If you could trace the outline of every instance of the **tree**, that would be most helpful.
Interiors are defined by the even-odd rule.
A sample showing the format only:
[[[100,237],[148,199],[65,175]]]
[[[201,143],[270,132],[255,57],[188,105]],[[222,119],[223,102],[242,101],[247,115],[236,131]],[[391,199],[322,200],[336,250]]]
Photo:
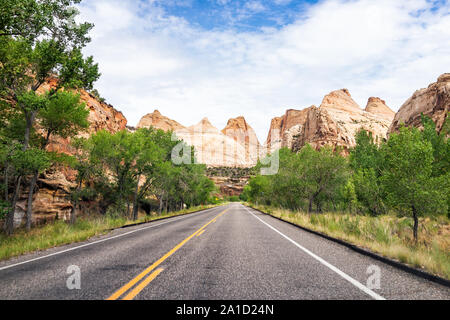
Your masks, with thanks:
[[[442,177],[433,177],[433,164],[434,160],[432,143],[423,138],[422,133],[416,128],[408,128],[402,127],[399,132],[391,135],[389,140],[382,148],[384,153],[385,165],[381,179],[383,185],[387,192],[387,200],[390,205],[401,212],[412,215],[414,221],[413,230],[413,235],[416,242],[418,241],[418,231],[419,217],[429,214],[436,214],[448,211],[447,208],[446,198],[449,191],[448,186],[448,182],[443,181]]]
[[[91,40],[87,35],[93,25],[89,23],[75,24],[75,17],[79,12],[73,5],[81,2],[81,0],[47,0],[43,1],[29,0],[2,0],[2,5],[0,8],[0,38],[9,37],[19,37],[31,42],[43,37],[50,38],[69,44],[75,39],[83,46]]]
[[[347,163],[346,159],[342,157],[336,152],[329,147],[324,147],[319,151],[314,150],[310,145],[307,145],[299,151],[299,159],[302,164],[302,186],[305,196],[309,200],[308,211],[312,213],[312,205],[316,203],[317,211],[321,213],[321,202],[325,199],[333,200],[338,192],[340,187],[346,183],[348,174]]]
[[[30,135],[38,115],[46,106],[50,98],[63,88],[67,90],[71,88],[75,89],[82,88],[90,90],[99,76],[98,67],[93,61],[92,57],[83,58],[81,50],[90,39],[87,35],[92,26],[87,23],[77,24],[73,21],[78,12],[72,6],[81,1],[75,0],[48,0],[44,1],[30,0],[6,0],[2,3],[0,23],[0,101],[7,101],[12,108],[17,108],[22,114],[25,121],[25,129],[22,142],[22,151],[26,151],[30,145]],[[14,216],[15,206],[20,189],[22,176],[18,176],[15,181],[15,188],[11,203],[10,215]],[[47,93],[42,95],[42,85],[51,78],[56,78],[55,86]],[[6,230],[9,235],[13,232],[13,227],[10,223],[14,219],[10,217],[6,226]]]
[[[80,95],[65,91],[60,91],[51,96],[44,97],[46,100],[45,106],[40,111],[38,115],[40,120],[40,126],[44,132],[44,138],[40,145],[41,150],[45,150],[49,143],[52,136],[58,136],[62,138],[66,138],[77,135],[80,130],[88,127],[89,125],[87,118],[90,111],[86,109],[85,104],[80,102]],[[32,217],[33,195],[38,176],[41,171],[35,170],[29,186],[28,200],[27,204],[26,225],[27,230],[31,229]]]
[[[364,130],[359,130],[356,136],[356,146],[350,151],[350,166],[353,171],[353,182],[355,187],[355,191],[358,201],[373,215],[384,214],[386,210],[385,205],[383,200],[385,196],[380,180],[383,168],[383,156],[373,138],[371,133]]]

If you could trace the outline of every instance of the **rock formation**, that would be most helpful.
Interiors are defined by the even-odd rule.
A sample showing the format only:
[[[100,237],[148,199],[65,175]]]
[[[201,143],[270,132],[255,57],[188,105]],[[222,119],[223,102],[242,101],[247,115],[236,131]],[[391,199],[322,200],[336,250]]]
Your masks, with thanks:
[[[206,117],[197,124],[189,127],[185,127],[177,122],[161,115],[158,111],[156,111],[143,117],[139,123],[138,128],[154,126],[153,127],[167,131],[172,130],[176,136],[184,141],[195,149],[195,154],[197,162],[212,166],[248,167],[253,166],[256,162],[258,157],[259,143],[253,130],[247,123],[243,117],[228,120],[228,125],[221,131],[214,127]]]
[[[278,144],[274,140],[270,131],[267,143],[272,145],[271,150],[276,149],[277,146],[288,147],[297,151],[307,143],[317,148],[327,145],[334,147],[342,147],[344,151],[355,145],[355,136],[358,130],[364,129],[372,133],[375,138],[379,140],[386,138],[388,128],[394,116],[394,112],[386,105],[384,101],[378,98],[370,98],[364,111],[359,106],[352,98],[347,89],[340,89],[332,92],[325,96],[319,107],[312,106],[302,110],[288,110],[282,118],[273,118],[271,127],[280,130],[280,136]]]
[[[450,110],[450,73],[445,73],[438,78],[437,82],[431,84],[426,88],[418,90],[403,104],[397,113],[389,129],[389,133],[397,131],[402,124],[409,126],[421,127],[421,114],[423,114],[431,117],[436,124],[437,131],[440,132],[447,117]]]
[[[395,112],[390,109],[386,104],[385,101],[380,99],[381,98],[374,97],[370,97],[366,106],[365,111],[367,112],[378,116],[391,122],[395,115]]]
[[[184,129],[185,127],[173,120],[161,115],[161,114],[158,110],[154,110],[154,112],[148,114],[141,118],[141,119],[138,124],[137,128],[147,128],[151,126],[155,128],[156,129],[161,129],[165,131],[169,131],[169,130],[173,131],[181,129]]]
[[[305,123],[309,108],[301,110],[288,109],[282,117],[277,117],[272,119],[267,140],[266,141],[266,145],[269,151],[273,151],[282,147],[287,147],[291,148],[294,140],[297,136],[301,134],[303,127]]]
[[[59,219],[68,219],[71,211],[72,206],[68,196],[71,187],[74,187],[75,171],[65,168],[54,167],[49,170],[40,176],[37,182],[37,189],[34,195],[33,204],[33,215],[34,223],[38,224],[48,220]],[[99,100],[85,90],[79,90],[81,100],[85,103],[90,112],[88,118],[90,125],[86,132],[80,132],[79,136],[87,138],[92,134],[102,129],[112,132],[117,132],[126,128],[127,121],[123,114],[110,105]],[[26,210],[28,191],[28,183],[25,183],[16,208],[15,215],[15,226],[21,225]],[[51,139],[47,150],[70,154],[74,154],[70,144],[70,138],[66,139],[56,137]],[[47,91],[56,85],[56,79],[51,79],[40,87],[40,92]]]
[[[225,128],[221,132],[226,136],[232,138],[236,142],[243,146],[245,150],[245,162],[249,163],[253,163],[257,161],[257,157],[260,152],[261,147],[258,140],[257,136],[252,127],[248,124],[243,116],[240,116],[236,118],[229,119]]]

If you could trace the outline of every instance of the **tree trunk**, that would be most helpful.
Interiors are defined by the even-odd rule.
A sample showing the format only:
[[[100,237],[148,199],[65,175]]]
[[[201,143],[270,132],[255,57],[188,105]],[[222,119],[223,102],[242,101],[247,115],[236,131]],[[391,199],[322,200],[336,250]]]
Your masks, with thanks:
[[[20,188],[22,176],[18,176],[16,180],[15,190],[13,196],[11,203],[11,208],[8,214],[5,226],[5,230],[8,235],[11,235],[14,231],[14,222],[15,210],[18,197],[20,192]],[[37,111],[32,111],[30,115],[25,111],[26,125],[24,137],[24,143],[21,151],[25,151],[28,149],[30,137],[31,130]]]
[[[39,172],[37,170],[34,174],[30,184],[28,198],[27,206],[26,221],[26,228],[28,232],[31,228],[32,220],[32,214],[33,198],[34,190],[37,180]]]
[[[140,176],[139,174],[137,181],[135,190],[134,194],[133,209],[133,220],[137,220],[138,218],[138,198],[139,184]]]
[[[414,240],[417,244],[418,240],[418,219],[417,212],[415,206],[412,206],[413,217],[414,221],[413,232]]]
[[[5,231],[8,235],[12,235],[14,231],[14,222],[15,210],[17,201],[20,191],[21,180],[22,178],[20,175],[16,180],[16,188],[15,188],[11,203],[11,207],[8,213],[7,218],[5,225]]]
[[[70,224],[74,225],[76,221],[76,213],[78,205],[78,200],[77,198],[74,202],[73,206],[71,210],[70,219]]]
[[[159,200],[159,214],[160,216],[162,212],[163,202],[163,194],[161,194]]]
[[[309,200],[308,213],[312,213],[312,206],[314,199],[314,197],[311,197]]]
[[[8,177],[9,179],[8,171],[9,167],[8,163],[5,162],[4,177],[4,186],[5,190],[4,191],[5,201],[8,202],[9,198],[9,194],[8,190],[9,184]]]

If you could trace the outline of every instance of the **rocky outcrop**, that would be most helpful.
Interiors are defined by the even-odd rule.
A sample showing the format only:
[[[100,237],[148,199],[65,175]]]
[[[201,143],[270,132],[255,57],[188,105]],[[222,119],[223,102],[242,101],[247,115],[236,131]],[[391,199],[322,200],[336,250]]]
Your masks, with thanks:
[[[65,219],[69,218],[72,206],[68,196],[71,187],[74,187],[74,183],[76,171],[62,167],[55,167],[40,176],[37,182],[37,189],[34,194],[33,205],[33,223],[38,224],[49,220],[58,219]],[[86,105],[90,112],[88,117],[89,127],[85,132],[81,132],[78,136],[87,138],[92,134],[100,130],[106,130],[110,132],[115,132],[126,129],[127,121],[121,112],[116,110],[113,106],[100,101],[91,94],[84,90],[79,90],[80,98]],[[22,223],[27,204],[28,190],[28,185],[26,179],[15,211],[15,225],[18,226]],[[52,151],[69,154],[73,154],[70,138],[64,139],[56,137],[51,139],[47,150]],[[39,91],[44,92],[56,86],[56,79],[51,79],[40,87]]]
[[[228,125],[221,131],[214,127],[206,117],[197,124],[189,127],[185,127],[175,121],[163,116],[157,110],[151,114],[144,116],[139,123],[138,128],[148,127],[152,126],[167,131],[172,130],[177,138],[181,139],[189,145],[194,147],[196,160],[197,162],[212,166],[248,167],[256,164],[258,156],[259,143],[253,130],[248,124],[243,117],[228,120]]]
[[[245,150],[245,162],[252,163],[257,161],[257,156],[260,152],[261,147],[258,140],[256,134],[253,129],[246,121],[244,117],[240,116],[240,117],[229,119],[225,128],[220,132],[228,137],[232,138],[236,142],[243,146]]]
[[[272,145],[271,150],[276,146],[288,147],[296,151],[300,150],[305,144],[309,144],[318,149],[324,146],[342,147],[345,154],[349,148],[355,145],[355,136],[359,129],[364,129],[372,133],[375,138],[379,140],[386,138],[388,128],[394,116],[394,112],[388,108],[384,101],[378,98],[370,98],[364,111],[359,106],[352,98],[347,88],[331,92],[324,97],[320,107],[312,106],[302,110],[288,110],[284,116],[278,120],[278,118],[273,119],[271,127],[280,130],[280,137],[277,145],[273,138],[273,132],[269,133],[267,143]]]
[[[225,196],[238,196],[242,193],[245,186],[248,183],[249,177],[233,178],[235,177],[220,177],[214,176],[216,177],[210,177],[210,178],[218,188],[220,191],[220,195]]]
[[[386,104],[385,101],[379,98],[375,97],[370,97],[368,101],[367,105],[365,109],[366,112],[376,115],[388,121],[392,121],[395,115],[395,112],[390,109]]]
[[[447,117],[450,110],[450,73],[445,73],[438,78],[437,82],[431,84],[426,88],[418,90],[403,104],[397,113],[389,129],[389,133],[397,131],[401,125],[410,126],[421,127],[421,114],[431,117],[435,123],[437,131],[440,132]]]
[[[266,141],[266,146],[271,152],[282,147],[287,147],[291,148],[294,140],[297,136],[301,134],[304,124],[305,124],[309,108],[301,110],[290,109],[281,117],[277,117],[272,119],[267,140]]]
[[[137,128],[148,128],[151,126],[156,129],[160,129],[166,131],[174,131],[186,128],[174,120],[167,118],[169,117],[162,116],[158,110],[154,110],[154,112],[148,114],[141,118],[138,124]]]

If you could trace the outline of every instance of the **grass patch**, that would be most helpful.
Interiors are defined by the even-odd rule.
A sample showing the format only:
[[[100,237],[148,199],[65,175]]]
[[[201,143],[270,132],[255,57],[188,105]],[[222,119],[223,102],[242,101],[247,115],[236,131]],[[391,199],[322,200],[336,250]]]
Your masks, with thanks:
[[[79,218],[75,224],[71,225],[61,220],[38,227],[34,228],[29,232],[22,229],[17,230],[12,236],[8,236],[0,232],[0,261],[21,255],[27,253],[43,250],[62,245],[84,241],[92,237],[105,234],[112,229],[137,223],[143,223],[180,215],[218,206],[216,205],[201,206],[193,207],[179,211],[158,215],[142,215],[137,221],[131,220],[121,217],[112,217],[102,216],[94,218]]]
[[[370,250],[384,256],[424,270],[450,280],[450,220],[444,216],[429,218],[421,218],[419,225],[419,242],[415,244],[412,234],[412,218],[398,217],[393,215],[369,216],[330,212],[318,214],[310,214],[265,206],[246,204],[252,207],[284,220],[345,241]]]

